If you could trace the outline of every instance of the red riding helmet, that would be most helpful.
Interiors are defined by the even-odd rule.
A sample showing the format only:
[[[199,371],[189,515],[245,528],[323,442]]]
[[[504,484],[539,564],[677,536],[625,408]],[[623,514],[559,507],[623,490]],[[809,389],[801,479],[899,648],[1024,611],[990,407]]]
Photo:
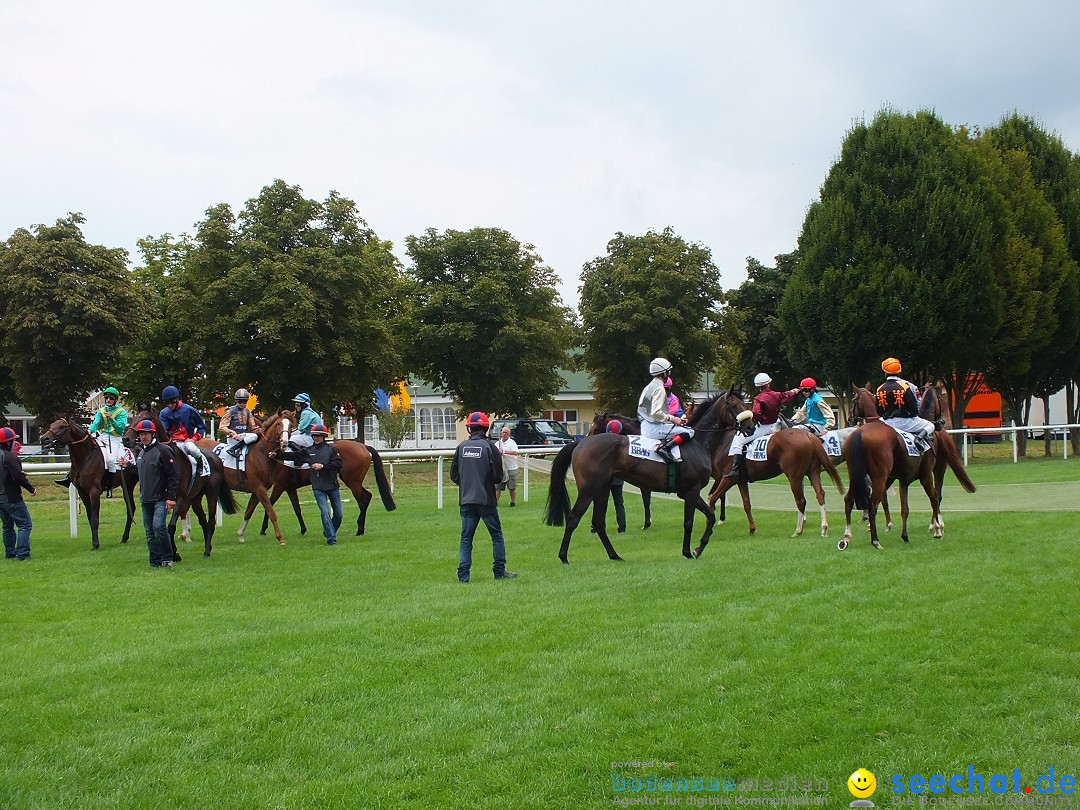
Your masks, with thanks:
[[[0,444],[6,444],[11,443],[17,440],[17,433],[11,428],[7,426],[0,428]]]
[[[623,430],[623,424],[618,420],[612,420],[605,426],[605,432],[619,434],[621,434]]]
[[[816,389],[817,387],[816,381],[812,378],[808,377],[802,380],[799,387],[803,389]]]
[[[473,412],[468,415],[466,422],[467,427],[478,427],[490,428],[490,423],[488,417],[484,412]]]
[[[149,419],[144,419],[136,424],[135,429],[137,433],[141,433],[145,432],[156,433],[156,427],[153,421]]]

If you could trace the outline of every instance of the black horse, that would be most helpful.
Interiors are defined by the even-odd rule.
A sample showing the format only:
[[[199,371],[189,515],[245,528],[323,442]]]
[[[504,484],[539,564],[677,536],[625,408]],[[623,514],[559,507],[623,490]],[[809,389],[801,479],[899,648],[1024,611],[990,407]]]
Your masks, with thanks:
[[[621,433],[625,435],[641,435],[640,419],[620,414],[614,414],[605,412],[594,416],[588,435],[605,434],[609,422],[618,421],[622,426]],[[651,492],[644,489],[640,491],[642,499],[644,516],[643,530],[651,527]]]
[[[549,525],[565,527],[559,558],[566,565],[571,536],[591,503],[595,508],[593,525],[611,560],[620,560],[608,537],[604,521],[612,478],[616,476],[644,490],[668,491],[668,465],[631,457],[628,451],[629,438],[619,434],[608,433],[589,436],[564,447],[553,461],[545,521]],[[694,558],[699,557],[708,543],[715,521],[715,513],[701,497],[700,490],[710,479],[712,453],[722,434],[734,428],[742,403],[738,395],[729,390],[714,397],[698,406],[690,422],[698,435],[681,446],[682,462],[678,463],[674,491],[684,502],[684,520],[683,557]],[[691,552],[691,541],[695,509],[705,515],[707,524],[698,548]],[[579,496],[571,509],[566,482],[566,474],[572,463]]]

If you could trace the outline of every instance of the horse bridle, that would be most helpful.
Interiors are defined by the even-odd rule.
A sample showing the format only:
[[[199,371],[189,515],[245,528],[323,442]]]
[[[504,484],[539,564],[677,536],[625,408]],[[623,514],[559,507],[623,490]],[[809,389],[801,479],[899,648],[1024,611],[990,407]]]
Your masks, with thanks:
[[[65,443],[70,446],[81,443],[90,439],[92,435],[88,430],[81,439],[71,439],[71,424],[69,419],[64,419],[65,424],[64,426],[69,435],[69,440]],[[48,435],[50,442],[59,442],[59,437],[53,434],[51,429],[41,436],[43,440]]]

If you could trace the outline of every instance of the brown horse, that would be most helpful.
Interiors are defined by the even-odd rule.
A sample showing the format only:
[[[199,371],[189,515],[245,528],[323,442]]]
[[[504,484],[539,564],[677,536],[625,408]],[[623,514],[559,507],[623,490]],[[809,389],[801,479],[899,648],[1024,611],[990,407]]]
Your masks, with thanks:
[[[227,481],[221,460],[211,453],[203,453],[211,471],[209,476],[193,476],[190,461],[186,453],[171,442],[156,410],[148,404],[143,406],[125,432],[125,443],[137,453],[141,446],[136,440],[137,435],[134,425],[147,418],[154,423],[157,440],[172,453],[178,476],[177,500],[168,527],[175,560],[179,561],[175,540],[176,523],[182,522],[181,538],[186,543],[191,542],[190,509],[196,513],[204,538],[204,557],[210,558],[212,549],[212,539],[216,530],[217,509],[219,505],[226,514],[234,514],[237,510],[237,505]]]
[[[606,412],[595,416],[590,428],[588,435],[596,435],[605,433],[608,424],[613,421],[619,421],[623,428],[621,432],[625,435],[640,435],[640,419],[619,414],[610,414]],[[640,490],[643,504],[644,518],[643,530],[651,527],[651,492],[647,490]]]
[[[334,444],[338,451],[343,463],[339,476],[352,493],[359,508],[356,536],[364,535],[366,528],[366,515],[373,494],[362,485],[369,469],[373,469],[381,500],[387,511],[394,511],[396,507],[381,457],[375,448],[354,440],[337,440]],[[310,485],[310,472],[306,469],[295,469],[279,463],[275,467],[273,488],[270,494],[270,504],[275,504],[283,492],[288,494],[299,522],[302,536],[308,530],[299,505],[298,490]],[[261,533],[265,535],[268,525],[268,516],[264,515]]]
[[[821,440],[805,429],[789,428],[773,433],[768,443],[765,461],[746,460],[746,480],[725,477],[731,468],[733,457],[728,454],[735,433],[727,435],[717,447],[712,458],[712,467],[715,483],[710,493],[709,502],[710,508],[733,487],[738,486],[748,521],[749,532],[752,536],[757,529],[752,514],[748,486],[750,482],[770,479],[782,474],[786,475],[797,507],[797,521],[794,536],[802,535],[806,520],[806,502],[803,479],[808,477],[815,492],[821,518],[821,535],[826,538],[828,531],[824,489],[821,482],[821,472],[826,471],[840,493],[844,494],[843,484],[832,462],[825,452]]]
[[[930,526],[937,540],[943,536],[944,525],[940,512],[940,493],[946,467],[950,468],[966,491],[974,492],[976,488],[964,468],[951,436],[942,429],[934,430],[930,449],[918,458],[911,458],[903,441],[895,430],[877,418],[876,398],[868,389],[855,386],[851,413],[852,421],[862,417],[868,421],[848,440],[849,491],[845,500],[846,526],[844,538],[838,543],[838,548],[845,549],[852,537],[850,519],[852,508],[869,509],[871,544],[880,550],[876,524],[876,509],[889,485],[896,480],[900,485],[902,526],[901,539],[908,543],[907,522],[909,512],[908,487],[915,480],[919,480],[930,501],[932,514]]]
[[[86,428],[69,418],[56,419],[41,437],[41,446],[68,445],[71,459],[70,478],[78,493],[85,509],[92,536],[92,549],[99,549],[100,494],[105,490],[118,487],[122,490],[127,513],[127,517],[121,543],[127,543],[134,518],[135,508],[133,490],[138,481],[137,473],[134,469],[107,473],[104,458],[100,448]]]
[[[246,529],[257,504],[262,504],[273,524],[276,538],[281,546],[285,544],[274,509],[269,496],[269,490],[273,483],[276,470],[271,454],[277,449],[283,430],[283,412],[292,413],[290,409],[282,409],[265,420],[258,431],[260,438],[250,446],[246,454],[243,484],[239,481],[238,470],[224,466],[225,479],[232,490],[250,492],[251,496],[237,533],[239,542],[244,543]],[[212,452],[218,444],[213,439],[205,438],[199,442],[199,447]],[[211,452],[204,455],[215,455]]]
[[[629,440],[627,436],[608,433],[589,436],[564,446],[553,461],[545,521],[549,525],[565,527],[559,558],[565,565],[572,535],[589,505],[594,507],[593,525],[610,559],[620,560],[608,537],[604,520],[612,477],[618,477],[642,489],[668,492],[668,464],[631,457],[628,452]],[[682,462],[676,464],[674,491],[684,502],[683,557],[698,558],[708,543],[715,521],[714,512],[701,497],[700,490],[709,481],[712,454],[722,435],[734,428],[736,415],[741,409],[741,399],[729,391],[715,396],[698,407],[690,423],[697,433],[694,439],[681,445]],[[690,551],[695,511],[700,511],[706,517],[707,524],[697,549]],[[566,474],[572,464],[579,497],[571,510]]]

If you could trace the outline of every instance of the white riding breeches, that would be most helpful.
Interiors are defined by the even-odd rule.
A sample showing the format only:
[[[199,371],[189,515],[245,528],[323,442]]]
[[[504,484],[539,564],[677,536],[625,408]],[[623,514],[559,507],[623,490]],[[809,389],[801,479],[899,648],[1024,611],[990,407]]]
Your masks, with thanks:
[[[736,432],[731,444],[729,455],[733,456],[742,454],[746,445],[755,439],[764,436],[777,432],[782,428],[778,422],[766,425],[759,424],[750,436],[745,436],[740,432]]]
[[[123,444],[122,438],[111,434],[101,433],[98,437],[98,444],[103,447],[106,467],[109,472],[115,472],[119,469],[118,462],[119,457],[124,454],[126,448]]]
[[[643,436],[654,439],[661,440],[668,438],[673,435],[680,434],[687,436],[687,438],[692,438],[694,434],[694,429],[683,426],[678,426],[668,422],[654,422],[647,420],[642,420],[641,425],[641,431]]]
[[[311,436],[302,433],[298,431],[294,431],[289,438],[289,443],[290,443],[299,448],[305,448],[313,446],[314,442]]]
[[[930,442],[931,436],[935,429],[935,425],[931,422],[920,417],[897,417],[889,419],[882,419],[883,422],[896,429],[904,431],[923,438]]]

